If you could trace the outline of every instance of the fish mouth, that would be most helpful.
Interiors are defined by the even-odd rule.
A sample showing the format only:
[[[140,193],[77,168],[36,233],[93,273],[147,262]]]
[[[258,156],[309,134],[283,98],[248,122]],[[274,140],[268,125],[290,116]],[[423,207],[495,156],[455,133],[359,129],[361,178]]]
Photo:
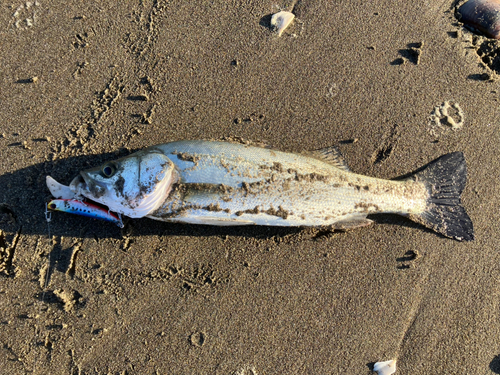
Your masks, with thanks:
[[[57,199],[74,199],[75,197],[75,193],[67,186],[60,183],[50,176],[46,176],[46,184],[53,197]]]
[[[87,184],[84,177],[80,174],[74,178],[71,182],[69,186],[69,187],[73,193],[77,196],[85,196],[88,192]]]
[[[69,186],[70,189],[78,196],[82,196],[98,201],[101,197],[105,195],[106,191],[106,187],[99,184],[95,181],[87,176],[84,172],[80,172],[80,174],[73,179]]]
[[[92,186],[96,186],[96,184],[93,184],[91,180],[85,178],[85,175],[80,174],[74,178],[71,182],[69,186],[64,185],[60,183],[54,179],[50,176],[46,176],[46,183],[48,188],[52,195],[56,199],[68,199],[83,200],[83,198],[93,199],[98,198],[104,194],[101,192],[105,190],[105,188],[100,186],[97,188],[91,188]],[[100,194],[93,194],[99,189]]]

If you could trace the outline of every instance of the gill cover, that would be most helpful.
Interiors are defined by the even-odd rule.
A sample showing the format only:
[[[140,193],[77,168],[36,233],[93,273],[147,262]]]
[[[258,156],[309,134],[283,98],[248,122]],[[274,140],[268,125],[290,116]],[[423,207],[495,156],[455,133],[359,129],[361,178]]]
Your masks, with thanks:
[[[105,205],[111,210],[133,218],[141,218],[158,209],[171,191],[172,184],[178,179],[178,174],[172,161],[162,153],[153,149],[148,149],[114,161],[108,162],[100,167],[80,172],[81,176],[74,179],[70,186],[75,193],[83,196]]]

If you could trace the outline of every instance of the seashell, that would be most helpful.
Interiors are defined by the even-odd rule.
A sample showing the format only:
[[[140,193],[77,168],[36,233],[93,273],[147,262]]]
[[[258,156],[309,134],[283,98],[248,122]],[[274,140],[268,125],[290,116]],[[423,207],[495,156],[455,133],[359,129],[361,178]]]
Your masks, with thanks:
[[[273,14],[271,20],[271,27],[274,31],[278,33],[278,36],[281,36],[284,30],[288,27],[295,17],[296,16],[292,13],[287,11],[280,11],[280,12]]]
[[[380,375],[390,375],[395,373],[396,371],[396,360],[390,360],[388,361],[382,362],[378,362],[374,364],[373,371],[375,371]]]
[[[460,21],[469,26],[478,30],[486,36],[495,39],[500,39],[500,0],[469,0],[458,9],[458,13],[460,17]]]

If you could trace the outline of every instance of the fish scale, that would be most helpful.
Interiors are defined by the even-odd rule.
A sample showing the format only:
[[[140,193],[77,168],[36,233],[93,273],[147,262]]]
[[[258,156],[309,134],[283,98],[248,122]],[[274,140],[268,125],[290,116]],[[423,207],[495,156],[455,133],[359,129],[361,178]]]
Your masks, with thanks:
[[[167,155],[179,169],[182,183],[195,183],[216,184],[221,182],[236,189],[229,195],[231,201],[225,202],[222,195],[205,192],[194,188],[188,198],[179,196],[174,199],[167,200],[163,206],[149,217],[162,220],[180,221],[189,216],[208,221],[212,218],[220,218],[248,224],[289,226],[294,225],[315,226],[330,225],[352,219],[363,219],[367,213],[387,212],[406,214],[423,212],[425,208],[426,190],[422,183],[416,183],[412,181],[390,181],[352,174],[335,166],[305,155],[287,153],[268,149],[222,142],[188,141],[180,141],[154,147]],[[260,183],[252,194],[241,185]],[[221,207],[220,211],[202,209],[217,204]],[[265,213],[278,209],[278,216]],[[258,207],[259,214],[244,212],[253,211]],[[287,213],[287,219],[283,218],[283,212]],[[193,161],[185,161],[186,157]]]
[[[280,173],[275,171],[272,175],[275,181],[270,181],[269,173],[261,173],[260,179],[240,177],[231,192],[215,193],[203,188],[193,187],[188,193],[174,195],[158,210],[149,217],[173,221],[181,221],[188,216],[206,220],[214,218],[234,221],[233,225],[239,223],[264,225],[297,226],[316,226],[333,225],[338,222],[349,221],[353,219],[363,219],[368,213],[389,212],[409,214],[422,212],[425,208],[426,191],[424,185],[411,182],[388,181],[366,177],[358,180],[353,185],[348,178],[342,178],[342,174],[348,174],[330,165],[323,167],[325,175],[321,181],[308,181],[306,176],[299,182],[291,173]],[[395,192],[402,192],[407,197],[401,200]],[[192,180],[201,181],[194,177],[196,169],[192,169]],[[203,208],[218,205],[218,210]],[[241,185],[249,183],[250,189]],[[416,194],[420,199],[410,198]],[[199,166],[202,170],[205,166]]]

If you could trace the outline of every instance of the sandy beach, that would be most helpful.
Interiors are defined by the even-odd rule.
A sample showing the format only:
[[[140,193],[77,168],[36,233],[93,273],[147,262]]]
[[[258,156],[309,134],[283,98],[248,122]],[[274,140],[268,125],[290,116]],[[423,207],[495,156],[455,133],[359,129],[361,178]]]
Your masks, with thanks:
[[[500,59],[500,43],[472,33],[456,20],[455,8],[464,1],[308,0],[280,3],[264,1],[202,1],[154,0],[112,1],[10,0],[0,3],[0,374],[212,374],[216,375],[371,374],[374,362],[397,359],[397,374],[500,374],[500,225],[498,220],[500,152]],[[230,136],[261,142],[283,151],[296,152],[338,145],[353,172],[388,179],[407,174],[444,154],[462,150],[467,161],[468,179],[462,200],[474,224],[475,241],[461,242],[447,238],[395,214],[373,216],[374,225],[343,233],[314,229],[259,227],[216,227],[162,223],[147,219],[125,219],[125,227],[55,211],[48,224],[44,208],[51,196],[44,182],[47,174],[67,185],[80,171],[151,145],[185,139],[226,139]],[[297,16],[280,37],[270,30],[270,16],[284,8]]]

